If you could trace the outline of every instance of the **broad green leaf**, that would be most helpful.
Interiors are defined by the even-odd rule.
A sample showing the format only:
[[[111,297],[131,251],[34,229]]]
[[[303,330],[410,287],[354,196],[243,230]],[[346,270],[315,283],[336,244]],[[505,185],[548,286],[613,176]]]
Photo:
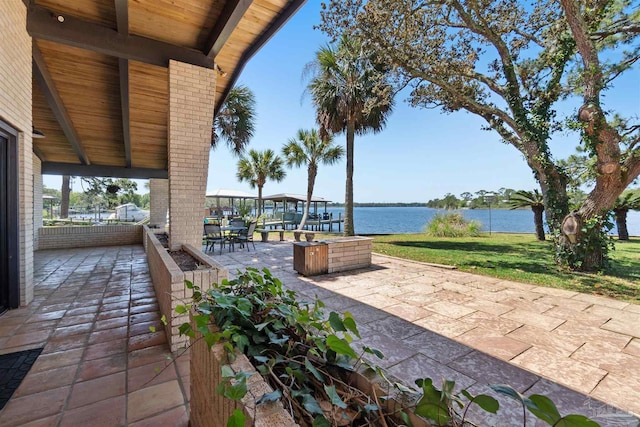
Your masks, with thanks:
[[[524,404],[526,398],[513,388],[511,386],[500,384],[496,385],[490,385],[491,389],[498,393],[511,398]]]
[[[494,398],[490,396],[486,395],[478,395],[473,399],[473,403],[477,404],[480,407],[485,411],[494,414],[496,414],[499,408],[499,402]]]
[[[166,326],[167,324],[166,316],[164,315],[162,315],[160,320],[163,325]]]
[[[282,396],[282,392],[278,389],[276,389],[276,390],[270,393],[266,393],[261,396],[257,401],[258,404],[268,402],[274,402],[279,400]]]
[[[266,363],[269,359],[268,357],[259,355],[254,355],[253,357],[257,362],[262,363]]]
[[[271,320],[266,322],[265,322],[255,325],[256,330],[261,331],[273,321]]]
[[[157,332],[156,331],[156,327],[154,326],[149,326],[149,331],[153,333]]]
[[[406,412],[400,410],[399,415],[405,424],[410,427],[413,427],[413,425],[409,416]]]
[[[347,330],[346,329],[345,326],[338,313],[334,312],[331,312],[329,316],[329,322],[334,331],[339,331],[343,332]]]
[[[313,397],[308,393],[307,393],[303,395],[303,405],[306,410],[312,414],[318,414],[323,415],[324,413],[322,409],[319,405],[315,398]]]
[[[176,306],[175,311],[178,314],[184,314],[188,312],[188,308],[184,305],[180,305],[182,304]]]
[[[528,409],[537,417],[552,426],[561,418],[560,414],[556,406],[548,397],[538,394],[534,394],[528,397],[530,402],[533,402],[533,405],[527,404]]]
[[[225,387],[223,395],[225,397],[232,400],[239,400],[243,398],[247,392],[246,380],[243,378],[234,384],[230,384]]]
[[[342,354],[354,359],[358,358],[355,352],[345,340],[341,339],[334,335],[329,335],[326,339],[326,345],[337,354]]]
[[[324,382],[324,378],[321,373],[317,370],[309,360],[309,359],[305,357],[305,366],[308,371],[320,382]]]
[[[222,378],[231,378],[235,377],[235,374],[231,367],[228,365],[222,365],[221,370],[221,374]]]
[[[332,404],[339,407],[343,409],[347,408],[347,404],[343,402],[339,395],[338,394],[334,385],[329,386],[325,385],[324,384],[324,389],[328,396]]]
[[[560,419],[555,425],[555,427],[600,427],[600,424],[582,415],[570,414]]]
[[[416,406],[415,412],[416,414],[432,420],[441,425],[446,424],[450,419],[448,406],[443,400],[443,396],[442,392],[433,386],[431,378],[417,379],[416,384],[422,388],[422,396]]]
[[[227,423],[227,427],[244,427],[245,425],[245,416],[243,412],[238,409],[235,409],[232,414],[228,419]]]
[[[361,337],[357,328],[356,323],[352,317],[346,317],[345,313],[345,318],[343,322],[344,326],[351,332],[359,338],[361,338]]]
[[[320,415],[316,417],[315,417],[313,421],[313,427],[331,427],[331,424],[324,416]]]

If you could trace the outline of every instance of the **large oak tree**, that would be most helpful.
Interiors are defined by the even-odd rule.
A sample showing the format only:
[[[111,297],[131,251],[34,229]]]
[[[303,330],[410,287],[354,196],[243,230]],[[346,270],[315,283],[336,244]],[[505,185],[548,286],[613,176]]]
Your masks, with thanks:
[[[502,139],[521,153],[540,185],[545,201],[547,222],[554,235],[559,259],[569,260],[571,267],[585,270],[600,269],[603,265],[603,254],[580,252],[588,235],[564,236],[562,224],[570,213],[567,192],[568,175],[553,157],[549,148],[551,134],[560,128],[562,123],[555,110],[556,102],[577,92],[584,96],[584,105],[577,114],[589,155],[594,158],[598,174],[594,189],[579,210],[570,217],[580,224],[589,220],[597,224],[597,216],[611,209],[616,198],[640,173],[639,130],[627,120],[616,119],[617,127],[604,113],[601,96],[614,79],[631,68],[638,59],[638,10],[627,0],[539,0],[533,4],[508,0],[452,0],[442,1],[392,0],[359,0],[332,0],[323,8],[321,28],[335,39],[346,33],[362,40],[365,48],[375,53],[377,61],[393,66],[398,85],[410,85],[412,89],[409,101],[414,106],[439,109],[448,113],[465,110],[484,118],[487,129],[496,131]],[[610,62],[599,60],[604,54]],[[628,48],[622,54],[622,44]]]

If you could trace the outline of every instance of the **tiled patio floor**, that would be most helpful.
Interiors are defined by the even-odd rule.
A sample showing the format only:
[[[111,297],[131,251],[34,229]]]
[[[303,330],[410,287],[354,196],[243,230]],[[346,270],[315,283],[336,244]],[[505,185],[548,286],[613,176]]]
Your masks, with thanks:
[[[248,266],[270,268],[288,288],[298,291],[302,299],[321,298],[330,310],[352,312],[363,335],[362,343],[380,349],[387,357],[377,363],[408,384],[421,377],[452,379],[475,392],[486,391],[486,383],[509,383],[524,394],[540,393],[550,396],[564,413],[575,412],[594,417],[604,426],[634,426],[638,424],[623,411],[640,412],[640,307],[597,297],[497,280],[382,256],[374,255],[372,268],[355,272],[305,278],[292,271],[292,242],[256,243],[257,251],[239,250],[212,257],[233,272]],[[36,252],[36,288],[34,301],[28,308],[11,311],[0,317],[0,354],[38,346],[45,349],[12,399],[0,413],[0,426],[187,426],[188,414],[188,359],[184,356],[175,364],[167,364],[166,357],[170,355],[163,336],[144,252],[141,246]],[[484,425],[521,426],[521,410],[514,404],[503,400],[499,418],[474,417]],[[159,332],[151,333],[148,326],[155,326]],[[168,365],[158,376],[157,368]]]
[[[213,257],[232,272],[245,267],[269,267],[284,285],[310,300],[317,295],[326,305],[327,310],[351,312],[359,326],[363,344],[380,349],[387,357],[377,363],[397,378],[411,385],[416,378],[431,377],[437,383],[443,378],[452,379],[462,386],[487,392],[486,383],[508,383],[525,394],[546,394],[557,403],[563,414],[580,413],[595,418],[604,426],[637,426],[639,422],[625,415],[624,411],[640,414],[640,306],[601,297],[501,280],[435,267],[420,263],[373,254],[373,267],[364,270],[311,277],[300,276],[293,269],[292,242],[259,243],[257,251],[216,252]],[[520,407],[502,399],[502,418],[488,418],[485,425],[522,425]]]
[[[0,426],[106,426],[186,426],[188,422],[189,369],[187,357],[183,356],[174,364],[167,364],[166,357],[170,355],[164,334],[144,252],[142,246],[130,246],[71,250],[41,251],[35,255],[35,298],[28,308],[9,311],[0,317],[0,353],[7,353],[29,348],[44,347],[43,351],[18,389],[0,414]],[[158,332],[150,332],[149,326],[155,326]]]

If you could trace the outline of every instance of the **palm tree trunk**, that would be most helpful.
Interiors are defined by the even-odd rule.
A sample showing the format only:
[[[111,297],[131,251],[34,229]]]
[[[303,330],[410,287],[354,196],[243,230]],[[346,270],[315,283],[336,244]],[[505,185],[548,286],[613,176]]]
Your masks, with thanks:
[[[618,233],[618,239],[620,240],[629,241],[629,236],[627,226],[627,217],[628,209],[614,209],[615,216]]]
[[[347,139],[346,146],[346,178],[345,201],[344,236],[354,236],[355,234],[353,219],[353,184],[354,162],[354,144],[355,126],[352,120],[347,124],[346,139]]]
[[[258,187],[258,203],[257,214],[257,218],[260,218],[261,214],[262,198],[262,187],[260,184]]]
[[[306,202],[305,207],[301,221],[297,229],[302,231],[308,218],[311,200],[315,183],[315,179],[317,174],[317,166],[314,164],[309,164],[308,169],[308,184]]]
[[[545,236],[543,221],[544,206],[535,206],[531,206],[534,214],[534,221],[536,233],[536,238],[540,241],[544,241],[546,237]]]
[[[70,187],[70,175],[63,175],[62,180],[61,192],[61,196],[60,217],[63,218],[68,218],[69,212]]]

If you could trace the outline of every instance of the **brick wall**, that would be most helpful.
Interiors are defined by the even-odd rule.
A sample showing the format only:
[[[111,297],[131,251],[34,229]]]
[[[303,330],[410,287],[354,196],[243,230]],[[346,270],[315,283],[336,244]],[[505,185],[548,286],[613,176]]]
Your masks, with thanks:
[[[213,117],[216,71],[171,60],[169,66],[169,102],[168,151],[170,236],[170,249],[177,249],[186,243],[198,248],[201,243],[207,179],[211,132]]]
[[[228,271],[210,257],[190,245],[184,245],[181,249],[192,255],[199,264],[210,267],[193,271],[183,272],[173,260],[167,251],[160,243],[151,229],[144,227],[143,234],[144,244],[150,271],[160,310],[165,317],[167,323],[165,327],[168,342],[172,351],[176,351],[188,345],[188,337],[179,335],[179,325],[189,321],[188,313],[181,315],[175,312],[176,305],[189,303],[192,296],[192,290],[186,288],[185,279],[204,290],[209,289],[213,283],[218,283],[228,278]]]
[[[263,394],[273,392],[272,388],[263,380],[247,358],[239,353],[233,362],[229,361],[221,344],[214,345],[210,350],[203,339],[192,339],[190,350],[191,359],[190,368],[190,416],[189,423],[191,427],[217,427],[227,425],[227,419],[237,407],[246,415],[245,425],[259,427],[293,427],[298,426],[287,411],[283,407],[280,401],[256,405],[256,401],[261,398]],[[221,381],[221,365],[229,365],[234,373],[245,372],[253,375],[247,379],[248,391],[244,398],[238,401],[227,399],[216,392],[216,388]]]
[[[328,240],[328,273],[331,273],[369,267],[371,264],[371,259],[372,239],[367,237],[355,236],[331,240]]]
[[[142,243],[142,226],[138,225],[106,225],[102,226],[43,227],[39,229],[39,250],[52,249],[72,248],[106,246],[114,246],[138,244]]]
[[[150,199],[150,219],[149,223],[150,227],[157,228],[164,230],[166,226],[167,215],[169,207],[168,184],[168,180],[164,179],[149,179]]]
[[[18,137],[19,215],[20,301],[21,305],[27,305],[33,298],[33,162],[31,129],[32,125],[32,80],[31,39],[26,30],[26,5],[20,0],[1,0],[0,6],[0,118],[20,132]]]
[[[43,225],[43,201],[42,197],[43,179],[41,172],[41,161],[34,153],[33,158],[33,201],[34,205],[33,210],[33,246],[34,250],[39,250],[39,230]]]

